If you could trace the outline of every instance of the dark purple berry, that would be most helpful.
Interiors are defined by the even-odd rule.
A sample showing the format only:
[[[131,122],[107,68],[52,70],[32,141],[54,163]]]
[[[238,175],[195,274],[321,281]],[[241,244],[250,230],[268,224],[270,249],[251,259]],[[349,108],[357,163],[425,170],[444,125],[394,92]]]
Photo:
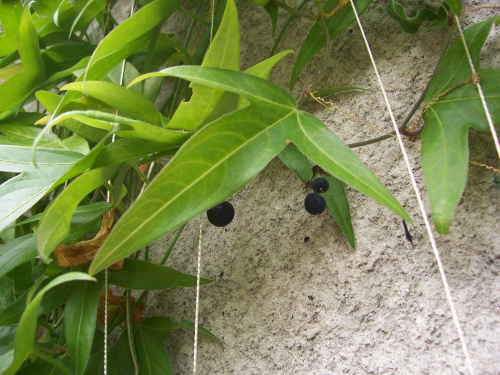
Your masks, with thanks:
[[[325,193],[329,188],[329,184],[327,180],[323,178],[319,177],[312,181],[311,186],[312,190],[317,193]]]
[[[316,193],[309,193],[305,199],[304,204],[305,208],[307,212],[313,215],[321,214],[325,210],[326,206],[326,202],[324,198],[318,194]]]
[[[231,223],[234,217],[235,213],[234,207],[229,202],[225,201],[212,208],[207,211],[207,217],[210,223],[218,227],[223,227]]]

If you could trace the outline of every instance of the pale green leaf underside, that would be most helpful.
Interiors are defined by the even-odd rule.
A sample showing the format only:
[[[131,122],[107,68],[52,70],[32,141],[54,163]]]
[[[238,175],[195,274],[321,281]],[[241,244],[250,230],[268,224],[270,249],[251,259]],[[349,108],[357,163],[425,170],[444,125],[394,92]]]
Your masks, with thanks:
[[[239,111],[233,112],[208,124],[189,139],[170,162],[122,217],[95,258],[89,271],[93,274],[172,230],[179,225],[227,198],[258,174],[286,145],[287,141],[291,140],[316,163],[333,175],[382,203],[407,220],[411,221],[399,204],[349,148],[316,118],[295,108],[295,101],[288,92],[262,79],[242,73],[212,68],[186,66],[166,69],[159,73],[149,74],[141,78],[156,75],[171,75],[239,94],[251,101],[251,105]]]

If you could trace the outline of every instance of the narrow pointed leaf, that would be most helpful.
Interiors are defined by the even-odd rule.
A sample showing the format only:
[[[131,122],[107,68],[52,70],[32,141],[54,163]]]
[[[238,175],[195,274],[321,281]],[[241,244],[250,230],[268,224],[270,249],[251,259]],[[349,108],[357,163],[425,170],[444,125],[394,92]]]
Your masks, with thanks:
[[[105,167],[92,170],[82,175],[73,181],[51,204],[45,211],[38,230],[38,250],[41,258],[46,262],[49,260],[49,256],[57,245],[64,239],[69,230],[71,217],[78,204],[88,193],[97,188],[112,178],[119,166],[113,165],[114,166]]]
[[[323,196],[326,202],[327,208],[341,229],[348,240],[352,248],[355,249],[354,231],[352,226],[349,205],[343,183],[336,178],[331,176],[324,175],[323,177],[329,182],[330,186],[328,191]],[[296,173],[303,183],[310,181],[312,174],[312,168],[315,164],[311,161],[295,147],[287,147],[279,154],[280,158],[290,169]]]
[[[100,42],[89,62],[87,70],[85,74],[85,79],[100,79],[116,65],[120,61],[138,47],[135,42],[141,41],[140,45],[144,44],[142,40],[146,41],[150,32],[159,25],[162,25],[165,20],[178,9],[181,0],[156,0],[145,6],[117,27]],[[132,50],[128,47],[135,46]]]
[[[167,335],[162,334],[141,325],[139,325],[134,332],[134,345],[136,349],[137,356],[139,367],[138,373],[142,375],[156,375],[158,374],[173,375],[173,373],[169,356],[163,343]]]
[[[425,100],[430,105],[423,115],[425,126],[422,136],[422,166],[426,182],[427,191],[431,205],[433,222],[439,233],[448,233],[452,216],[465,188],[468,168],[468,132],[470,127],[480,130],[489,129],[485,114],[477,91],[471,81],[434,100],[442,93],[454,86],[469,79],[472,74],[463,45],[462,39],[458,38],[449,49],[443,59],[429,87]],[[494,19],[492,18],[469,27],[464,33],[474,63],[481,79],[481,85],[494,123],[500,122],[500,98],[498,94],[500,87],[500,70],[479,69],[481,49],[491,29]]]
[[[31,153],[31,147],[22,146],[0,145],[0,170],[12,172],[23,172],[0,185],[0,231],[40,200],[53,186],[83,155],[76,152],[58,149],[42,149],[37,150],[37,155],[41,164],[36,169],[32,164],[30,155]]]
[[[16,239],[0,247],[0,278],[19,265],[36,257],[37,255],[37,245],[36,236],[29,234],[24,236],[16,238]]]
[[[18,329],[16,334],[15,349],[13,361],[9,368],[5,371],[4,375],[13,375],[28,356],[32,353],[37,325],[37,313],[42,299],[45,293],[52,288],[58,285],[69,281],[80,280],[86,280],[91,281],[96,280],[87,274],[79,272],[71,272],[58,277],[52,281],[38,293],[34,299],[28,304],[19,324]]]
[[[301,151],[307,155],[316,164],[320,166],[329,173],[358,190],[366,194],[375,200],[387,207],[407,221],[412,223],[412,220],[397,201],[378,180],[375,176],[360,160],[352,151],[348,146],[344,144],[340,138],[330,131],[315,117],[305,112],[297,112],[296,117],[298,127],[290,127],[289,139],[297,145]]]
[[[73,285],[65,307],[65,332],[69,356],[73,369],[77,375],[83,375],[90,355],[96,324],[99,295],[102,288],[102,283],[88,282],[80,282]]]
[[[196,277],[191,275],[185,274],[169,267],[164,266],[134,259],[126,258],[124,262],[122,270],[108,270],[109,283],[118,286],[131,289],[150,290],[165,289],[175,287],[189,287],[196,286]],[[213,281],[202,277],[201,284],[207,284]]]
[[[222,20],[218,30],[205,56],[202,66],[228,69],[238,71],[240,68],[240,36],[237,10],[233,0],[228,0]],[[210,87],[192,83],[193,94],[190,101],[181,103],[167,126],[173,129],[184,129],[189,130],[198,128],[210,114],[221,97],[224,92]]]
[[[81,81],[68,84],[62,87],[61,90],[78,91],[101,101],[114,108],[135,118],[135,119],[159,126],[162,126],[162,117],[160,113],[153,104],[143,96],[131,90],[127,90],[125,87],[108,82],[102,81],[86,81],[84,85]]]
[[[314,24],[302,46],[293,69],[292,74],[290,87],[293,88],[301,72],[309,62],[319,51],[325,47],[325,37],[321,28],[318,24]],[[330,38],[331,40],[356,20],[352,9],[351,2],[347,2],[347,4],[342,7],[333,16],[323,19],[327,25]],[[371,0],[358,0],[354,1],[358,14],[362,14],[371,2]],[[331,11],[339,4],[339,0],[329,0],[323,7],[325,14]]]

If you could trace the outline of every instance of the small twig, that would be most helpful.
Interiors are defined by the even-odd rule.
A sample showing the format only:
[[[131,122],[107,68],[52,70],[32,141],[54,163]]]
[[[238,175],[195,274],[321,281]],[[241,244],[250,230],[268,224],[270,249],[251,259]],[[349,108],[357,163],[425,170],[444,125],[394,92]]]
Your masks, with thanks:
[[[443,47],[439,58],[436,64],[433,72],[424,90],[400,125],[399,130],[401,133],[405,129],[408,123],[420,106],[424,99],[427,91],[430,85],[445,54],[448,49],[453,33],[453,29],[450,29],[445,43]],[[385,135],[364,141],[348,144],[349,148],[354,148],[376,143],[394,136],[396,131],[394,131]]]

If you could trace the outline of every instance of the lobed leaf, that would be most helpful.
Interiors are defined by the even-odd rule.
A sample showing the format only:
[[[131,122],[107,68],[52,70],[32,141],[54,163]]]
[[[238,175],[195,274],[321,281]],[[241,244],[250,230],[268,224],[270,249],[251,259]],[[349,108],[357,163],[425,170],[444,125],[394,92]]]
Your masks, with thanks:
[[[425,96],[428,108],[423,115],[425,126],[422,136],[422,165],[432,212],[432,216],[435,227],[441,233],[448,233],[452,216],[465,188],[468,168],[468,133],[470,126],[480,130],[487,130],[488,126],[479,95],[471,82],[464,83],[472,74],[462,42],[459,37],[452,45],[443,58]],[[491,70],[479,69],[481,49],[491,29],[494,19],[491,18],[467,28],[464,33],[472,59],[481,79],[481,84],[494,124],[500,120],[500,70]],[[455,89],[438,98],[440,94],[456,85]]]
[[[331,174],[390,208],[408,221],[412,221],[396,200],[346,145],[316,118],[295,108],[296,103],[288,92],[264,80],[247,74],[213,68],[185,66],[165,69],[161,72],[144,75],[139,78],[162,75],[171,75],[232,92],[243,96],[250,101],[251,105],[213,121],[194,134],[180,149],[175,156],[122,217],[96,256],[88,272],[94,274],[152,241],[225,199],[242,187],[260,172],[271,159],[281,152],[288,140],[292,140],[314,161]]]

